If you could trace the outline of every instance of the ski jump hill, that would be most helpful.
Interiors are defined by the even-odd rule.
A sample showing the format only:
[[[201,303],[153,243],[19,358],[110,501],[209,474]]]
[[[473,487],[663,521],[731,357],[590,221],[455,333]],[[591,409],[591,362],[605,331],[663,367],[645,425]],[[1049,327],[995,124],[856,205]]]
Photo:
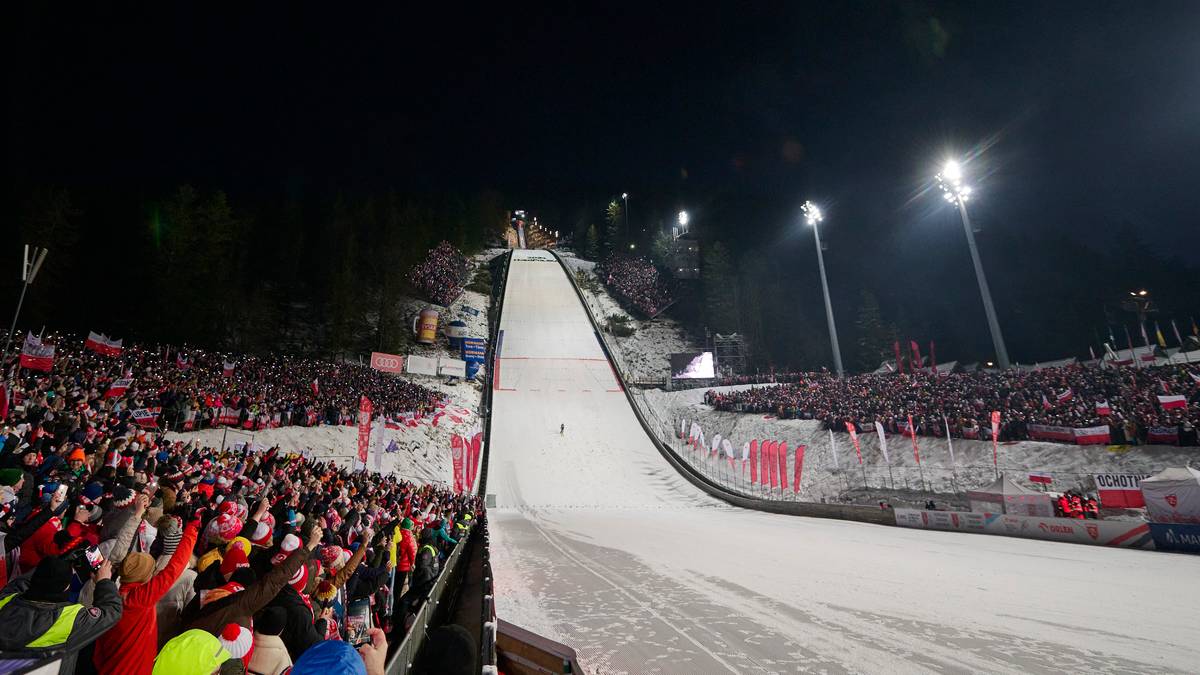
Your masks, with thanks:
[[[871,673],[1194,672],[1200,653],[1194,618],[1200,603],[1200,557],[1022,539],[901,528],[740,508],[688,480],[647,435],[562,264],[548,251],[515,250],[510,263],[495,353],[488,489],[496,608],[499,617],[572,646],[589,673],[692,673],[859,672]]]

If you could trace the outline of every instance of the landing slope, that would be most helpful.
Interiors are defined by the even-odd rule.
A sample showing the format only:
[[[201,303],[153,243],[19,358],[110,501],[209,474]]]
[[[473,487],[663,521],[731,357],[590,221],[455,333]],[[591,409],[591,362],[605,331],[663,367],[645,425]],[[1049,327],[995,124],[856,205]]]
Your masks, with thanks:
[[[499,615],[575,646],[589,672],[721,673],[824,672],[1189,672],[1200,657],[1192,617],[1200,601],[1200,557],[1055,544],[1048,542],[922,531],[774,515],[728,507],[689,485],[660,457],[635,420],[566,275],[547,252],[516,251],[511,265],[502,319],[497,389],[494,393],[489,488],[498,501],[490,516]]]

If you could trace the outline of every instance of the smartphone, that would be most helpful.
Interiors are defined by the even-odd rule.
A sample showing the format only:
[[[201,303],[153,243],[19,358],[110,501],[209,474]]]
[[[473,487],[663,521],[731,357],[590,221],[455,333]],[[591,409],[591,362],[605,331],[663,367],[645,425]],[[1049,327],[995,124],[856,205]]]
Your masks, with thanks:
[[[362,598],[349,603],[345,617],[346,635],[345,639],[347,643],[356,648],[371,641],[370,632],[372,628],[372,621],[369,598]]]
[[[57,489],[55,494],[58,499],[62,500],[66,498],[68,490],[68,486],[64,483],[59,485]]]
[[[92,545],[84,549],[84,557],[93,572],[101,566],[105,560],[103,555],[100,551],[97,546]]]

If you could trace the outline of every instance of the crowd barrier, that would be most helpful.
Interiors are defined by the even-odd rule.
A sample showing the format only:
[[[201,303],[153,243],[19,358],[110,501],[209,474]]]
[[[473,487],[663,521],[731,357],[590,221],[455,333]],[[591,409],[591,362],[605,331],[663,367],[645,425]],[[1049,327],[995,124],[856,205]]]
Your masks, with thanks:
[[[1200,553],[1200,525],[1165,523],[1152,523],[1148,525],[1155,545],[1159,550],[1194,553]]]
[[[439,621],[443,621],[449,611],[450,599],[454,596],[465,573],[466,560],[471,556],[464,556],[464,551],[477,546],[488,546],[485,515],[481,523],[474,528],[466,541],[460,541],[446,561],[434,587],[418,612],[411,628],[389,659],[386,668],[386,675],[406,675],[413,672],[428,632]],[[486,371],[480,415],[484,422],[481,455],[481,464],[476,494],[486,495],[490,446],[493,368]],[[504,260],[492,261],[503,268],[497,277],[497,269],[493,268],[494,297],[489,310],[489,350],[494,349],[506,282],[508,267],[511,251],[496,257]],[[490,636],[485,617],[481,617],[481,625],[471,632],[476,635],[482,634],[480,660],[475,672],[496,663],[494,636]],[[485,602],[490,607],[491,600],[490,593]],[[491,363],[493,355],[489,354],[486,362]]]

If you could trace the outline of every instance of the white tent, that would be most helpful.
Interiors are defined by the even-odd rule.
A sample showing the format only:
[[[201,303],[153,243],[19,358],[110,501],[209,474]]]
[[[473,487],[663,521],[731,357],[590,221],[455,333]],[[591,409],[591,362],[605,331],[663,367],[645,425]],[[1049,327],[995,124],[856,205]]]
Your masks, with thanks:
[[[1162,523],[1191,523],[1200,524],[1200,471],[1189,467],[1169,468],[1149,478],[1143,479],[1140,484],[1148,512],[1152,521]]]
[[[990,485],[967,493],[972,512],[997,513],[1042,517],[1054,517],[1054,511],[1052,503],[1048,494],[1027,489],[1002,476]]]

